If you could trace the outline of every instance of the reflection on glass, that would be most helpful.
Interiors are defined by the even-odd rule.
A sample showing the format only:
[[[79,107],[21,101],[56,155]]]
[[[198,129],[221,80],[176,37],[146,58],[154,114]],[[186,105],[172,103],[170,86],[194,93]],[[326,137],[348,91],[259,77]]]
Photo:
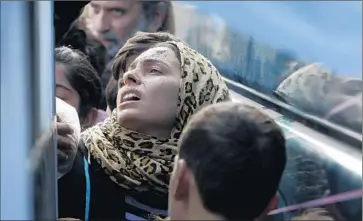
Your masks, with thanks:
[[[333,220],[362,220],[362,203],[361,199],[362,195],[362,174],[361,170],[362,166],[361,155],[360,151],[354,151],[340,143],[332,142],[326,136],[325,138],[313,133],[307,134],[299,133],[299,129],[295,130],[294,126],[285,121],[285,134],[287,138],[287,145],[288,161],[279,190],[280,198],[280,207],[291,207],[291,211],[276,215],[276,219],[282,216],[285,221],[301,215],[310,216],[305,213],[312,208],[321,208],[325,210]],[[295,209],[293,205],[298,205]],[[313,214],[313,211],[308,212]]]
[[[361,2],[220,2],[196,2],[174,3],[176,34],[217,64],[223,76],[258,90],[303,111],[360,133],[362,132],[361,72],[362,58],[361,50],[362,44],[362,19]]]
[[[322,210],[314,210],[318,208],[323,209],[333,220],[361,220],[362,208],[362,204],[361,200],[362,196],[362,155],[361,150],[355,148],[337,139],[317,131],[263,106],[256,102],[231,91],[232,98],[264,110],[268,115],[272,117],[283,130],[287,141],[287,164],[278,190],[279,206],[269,214],[268,219],[273,221],[299,219],[304,220],[301,216],[305,217],[305,220],[314,220],[310,217],[316,217],[317,213],[321,216]]]

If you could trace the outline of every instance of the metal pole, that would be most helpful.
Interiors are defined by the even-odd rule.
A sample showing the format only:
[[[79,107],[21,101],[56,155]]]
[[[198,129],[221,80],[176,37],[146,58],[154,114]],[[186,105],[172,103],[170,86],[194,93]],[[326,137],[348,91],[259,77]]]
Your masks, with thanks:
[[[32,178],[26,165],[29,150],[31,146],[31,136],[30,132],[31,122],[29,93],[31,88],[29,74],[29,42],[27,38],[29,34],[27,25],[28,15],[28,2],[14,1],[0,1],[1,43],[1,127],[1,214],[1,220],[33,220],[33,209]]]
[[[31,76],[32,84],[32,120],[33,118],[32,130],[34,138],[32,152],[30,160],[34,175],[34,218],[37,220],[57,220],[57,170],[56,146],[53,138],[52,121],[55,115],[54,82],[54,47],[53,2],[49,1],[33,1],[29,3],[30,18],[29,18],[31,46],[32,72]]]
[[[57,192],[56,153],[55,143],[53,139],[52,124],[54,117],[54,55],[53,2],[34,2],[6,1],[1,3],[1,108],[1,220],[57,220]]]

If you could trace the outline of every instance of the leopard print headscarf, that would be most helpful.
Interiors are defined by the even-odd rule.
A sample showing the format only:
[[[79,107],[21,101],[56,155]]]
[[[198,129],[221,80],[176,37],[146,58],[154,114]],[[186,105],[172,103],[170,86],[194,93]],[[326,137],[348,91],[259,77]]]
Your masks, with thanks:
[[[81,138],[88,150],[88,159],[94,159],[111,179],[122,187],[139,191],[144,191],[152,189],[167,194],[170,175],[173,168],[173,159],[177,152],[177,143],[183,129],[190,117],[200,109],[210,104],[230,100],[228,89],[216,68],[203,56],[182,42],[170,41],[169,43],[174,45],[179,49],[181,60],[181,78],[176,122],[169,139],[163,140],[123,128],[117,121],[116,110],[112,113],[111,117],[107,119],[102,123],[88,129],[81,134]]]

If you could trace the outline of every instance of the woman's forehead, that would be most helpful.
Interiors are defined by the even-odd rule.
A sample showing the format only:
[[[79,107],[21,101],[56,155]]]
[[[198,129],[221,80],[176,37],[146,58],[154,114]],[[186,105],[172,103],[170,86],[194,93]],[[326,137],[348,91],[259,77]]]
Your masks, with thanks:
[[[135,65],[140,62],[149,61],[157,61],[161,62],[166,63],[171,66],[172,65],[176,64],[180,65],[180,63],[177,58],[173,50],[167,47],[162,46],[160,47],[150,48],[139,55],[130,65]]]

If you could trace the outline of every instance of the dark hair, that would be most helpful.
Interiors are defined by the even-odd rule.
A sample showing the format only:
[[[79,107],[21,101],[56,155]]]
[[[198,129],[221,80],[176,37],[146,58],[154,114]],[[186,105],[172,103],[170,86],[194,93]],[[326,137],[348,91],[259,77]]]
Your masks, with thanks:
[[[74,22],[70,27],[66,34],[63,37],[58,44],[60,46],[66,46],[71,48],[76,49],[86,54],[88,59],[91,64],[96,70],[99,76],[101,76],[106,66],[106,59],[107,51],[105,47],[98,40],[92,39],[87,38],[85,31],[77,27],[77,22]]]
[[[86,42],[85,49],[84,53],[88,56],[89,60],[92,65],[96,70],[99,76],[101,77],[105,69],[106,65],[106,61],[107,51],[105,47],[99,41],[92,39],[88,39],[84,41]]]
[[[285,140],[282,132],[278,125],[270,118],[256,109],[239,103],[223,102],[206,107],[194,115],[184,130],[179,142],[180,150],[179,155],[180,159],[184,159],[195,176],[198,190],[205,208],[230,220],[253,220],[262,214],[277,191],[278,187],[286,162]]]
[[[153,0],[155,1],[142,1],[143,11],[145,15],[147,20],[153,20],[156,14],[157,9],[160,4],[164,4],[165,8],[165,18],[162,23],[160,28],[156,31],[174,33],[175,29],[174,15],[173,10],[172,3],[169,1],[157,1]]]
[[[64,36],[66,32],[68,32],[70,27],[75,20],[76,20],[79,15],[79,13],[85,5],[86,5],[91,1],[55,1],[54,4],[54,15],[55,37],[55,44],[59,43]]]
[[[114,62],[112,68],[112,74],[116,82],[119,78],[119,74],[121,70],[124,72],[126,68],[126,64],[127,58],[131,56],[136,54],[140,54],[150,48],[155,44],[170,41],[180,41],[179,39],[169,33],[163,32],[148,33],[146,32],[137,32],[133,37],[127,40],[123,47],[119,50],[114,59]]]
[[[55,49],[55,61],[63,64],[67,67],[66,77],[70,83],[72,87],[76,90],[80,97],[79,115],[81,119],[87,116],[88,113],[91,108],[99,108],[100,102],[102,98],[102,84],[99,76],[94,68],[89,61],[84,53],[78,50],[69,48],[69,47],[62,46]]]
[[[118,88],[118,82],[111,76],[108,83],[106,87],[105,95],[106,97],[106,101],[107,105],[110,109],[112,112],[116,107],[117,98]]]

